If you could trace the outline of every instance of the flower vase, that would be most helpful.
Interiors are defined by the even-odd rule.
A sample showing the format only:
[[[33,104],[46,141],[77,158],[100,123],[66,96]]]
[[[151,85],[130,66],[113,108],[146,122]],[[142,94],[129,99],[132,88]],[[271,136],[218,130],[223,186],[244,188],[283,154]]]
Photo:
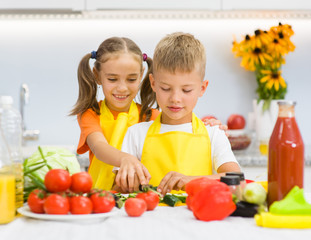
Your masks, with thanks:
[[[263,155],[267,155],[268,151],[269,140],[276,122],[278,114],[278,106],[277,102],[281,100],[272,100],[268,109],[264,111],[263,110],[263,106],[264,102],[265,101],[261,100],[257,103],[257,99],[253,100],[253,107],[255,118],[255,128],[257,141],[259,144],[259,149],[261,154]]]

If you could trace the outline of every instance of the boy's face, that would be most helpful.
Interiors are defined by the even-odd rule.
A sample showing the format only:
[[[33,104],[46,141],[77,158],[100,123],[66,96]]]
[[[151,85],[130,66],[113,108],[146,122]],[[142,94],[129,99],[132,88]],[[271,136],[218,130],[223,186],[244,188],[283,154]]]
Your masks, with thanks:
[[[150,80],[151,86],[153,90],[156,94],[156,98],[159,105],[162,111],[162,117],[161,122],[164,124],[168,124],[175,125],[180,124],[187,123],[191,122],[192,118],[192,112],[197,102],[198,98],[202,96],[204,93],[208,84],[208,80],[202,81],[201,75],[196,69],[189,73],[185,73],[178,71],[173,74],[167,71],[163,70],[159,70],[154,72],[154,74],[150,74]]]

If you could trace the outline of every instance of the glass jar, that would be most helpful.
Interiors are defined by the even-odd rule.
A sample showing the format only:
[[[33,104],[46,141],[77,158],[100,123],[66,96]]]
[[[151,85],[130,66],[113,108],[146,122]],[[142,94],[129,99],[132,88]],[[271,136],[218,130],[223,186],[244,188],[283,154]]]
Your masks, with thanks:
[[[228,188],[229,186],[231,192],[236,196],[238,200],[242,200],[242,193],[240,185],[240,177],[238,176],[221,176],[220,181],[228,185]]]
[[[279,108],[278,117],[274,129],[270,138],[269,145],[268,172],[268,197],[267,199],[269,207],[274,201],[282,200],[286,195],[294,186],[303,187],[304,159],[304,145],[295,117],[295,102],[291,101],[278,101]]]
[[[5,224],[10,222],[14,219],[15,215],[15,178],[13,166],[10,157],[7,145],[2,129],[0,124],[0,204],[1,208],[0,213],[0,224]]]

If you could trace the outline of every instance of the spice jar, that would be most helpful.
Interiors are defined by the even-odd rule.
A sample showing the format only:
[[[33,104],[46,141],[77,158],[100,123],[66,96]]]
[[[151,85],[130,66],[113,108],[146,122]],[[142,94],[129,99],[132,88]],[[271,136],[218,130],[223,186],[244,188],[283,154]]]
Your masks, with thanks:
[[[220,181],[228,185],[229,188],[233,195],[234,194],[237,198],[238,200],[242,200],[242,193],[240,185],[240,177],[238,176],[222,176],[220,179]]]
[[[246,185],[245,177],[243,172],[226,172],[226,176],[239,176],[240,178],[240,184],[241,190],[242,192],[245,187]]]

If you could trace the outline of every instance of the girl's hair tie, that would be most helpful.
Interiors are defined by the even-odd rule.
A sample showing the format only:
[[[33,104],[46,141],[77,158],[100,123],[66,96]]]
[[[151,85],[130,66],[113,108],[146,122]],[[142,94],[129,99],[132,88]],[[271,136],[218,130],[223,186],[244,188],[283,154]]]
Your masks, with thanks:
[[[91,57],[92,59],[96,59],[97,52],[96,51],[92,51],[91,53]]]
[[[143,58],[143,61],[146,61],[148,57],[146,53],[144,53],[142,54]]]

